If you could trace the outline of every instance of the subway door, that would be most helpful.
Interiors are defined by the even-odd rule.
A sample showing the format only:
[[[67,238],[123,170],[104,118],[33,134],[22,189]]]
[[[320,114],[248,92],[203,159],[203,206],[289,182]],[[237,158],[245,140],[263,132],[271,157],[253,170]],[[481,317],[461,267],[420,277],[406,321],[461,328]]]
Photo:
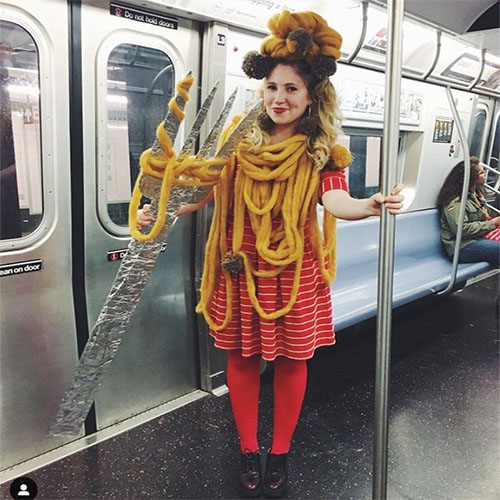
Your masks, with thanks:
[[[0,8],[0,122],[1,136],[0,169],[0,235],[0,275],[1,297],[0,304],[1,436],[1,470],[65,444],[69,439],[49,437],[47,433],[65,389],[71,380],[78,358],[72,286],[69,126],[68,25],[67,6],[65,1],[16,0],[3,2]]]
[[[153,144],[155,128],[163,119],[176,82],[191,68],[196,78],[186,110],[187,115],[175,145],[177,152],[196,114],[200,42],[197,23],[131,8],[110,6],[100,1],[83,1],[82,6],[82,103],[84,128],[85,264],[85,281],[89,326],[91,330],[110,289],[120,264],[120,259],[130,240],[128,226],[128,204],[138,170],[140,154]],[[170,233],[166,250],[160,256],[116,355],[96,396],[95,402],[97,430],[194,391],[198,387],[196,322],[194,314],[192,263],[194,247],[190,217],[180,217]],[[158,20],[157,26],[140,22],[146,18]]]

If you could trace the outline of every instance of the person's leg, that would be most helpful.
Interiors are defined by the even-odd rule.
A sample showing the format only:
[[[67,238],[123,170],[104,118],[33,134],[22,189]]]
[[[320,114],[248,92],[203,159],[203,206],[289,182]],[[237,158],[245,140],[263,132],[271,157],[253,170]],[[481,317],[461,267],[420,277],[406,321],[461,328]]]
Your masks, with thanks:
[[[266,470],[263,486],[264,492],[269,497],[279,498],[286,494],[287,489],[288,471],[287,459],[291,441],[302,406],[307,382],[307,365],[305,360],[294,360],[279,356],[274,363],[275,372],[274,383],[274,422],[272,447],[267,459]]]
[[[460,250],[459,263],[465,263],[478,262],[485,261],[494,264],[498,266],[500,261],[500,241],[484,239],[479,239],[469,244]]]
[[[245,453],[252,452],[254,453],[259,451],[257,435],[258,415],[258,404],[260,385],[260,356],[256,355],[249,357],[243,357],[238,349],[229,351],[227,371],[227,383],[234,417],[240,441],[240,445],[241,451]]]
[[[260,384],[260,356],[256,355],[246,358],[242,356],[239,350],[229,351],[227,374],[227,383],[234,417],[240,441],[241,454],[240,459],[239,489],[241,494],[246,497],[253,498],[260,495],[262,487],[262,481],[260,455],[257,436],[258,416],[258,403]]]
[[[288,453],[293,433],[297,424],[305,393],[307,381],[307,364],[305,360],[295,360],[280,356],[274,361],[274,417],[273,440],[271,451],[272,454],[279,454]]]

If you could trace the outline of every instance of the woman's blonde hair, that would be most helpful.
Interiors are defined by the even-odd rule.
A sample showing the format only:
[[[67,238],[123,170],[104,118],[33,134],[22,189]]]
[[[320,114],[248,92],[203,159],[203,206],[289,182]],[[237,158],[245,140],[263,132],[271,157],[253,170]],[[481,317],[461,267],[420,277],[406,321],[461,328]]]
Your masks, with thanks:
[[[302,66],[294,62],[284,61],[280,61],[280,64],[292,66],[297,72],[306,84],[311,98],[313,102],[311,106],[311,113],[317,117],[318,127],[316,134],[308,138],[308,143],[307,154],[317,168],[322,169],[330,158],[330,152],[338,137],[341,133],[340,125],[342,118],[339,107],[335,90],[332,84],[328,78],[324,78],[317,83],[311,80],[310,75],[304,72]],[[252,151],[257,149],[264,145],[269,144],[270,140],[268,133],[256,125],[242,142],[243,148]],[[263,86],[258,90],[258,97],[262,99],[263,93]]]

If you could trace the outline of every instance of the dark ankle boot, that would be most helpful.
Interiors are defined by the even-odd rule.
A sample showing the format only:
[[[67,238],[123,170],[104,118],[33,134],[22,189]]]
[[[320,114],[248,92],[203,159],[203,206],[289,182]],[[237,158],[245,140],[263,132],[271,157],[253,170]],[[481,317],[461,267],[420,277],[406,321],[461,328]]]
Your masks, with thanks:
[[[285,495],[287,491],[287,471],[288,467],[287,463],[288,453],[280,454],[275,454],[269,453],[267,460],[266,469],[263,486],[264,495],[274,498],[279,498]]]
[[[239,490],[242,495],[249,498],[257,497],[261,493],[262,487],[261,461],[259,452],[249,452],[247,453],[241,453],[240,462]]]

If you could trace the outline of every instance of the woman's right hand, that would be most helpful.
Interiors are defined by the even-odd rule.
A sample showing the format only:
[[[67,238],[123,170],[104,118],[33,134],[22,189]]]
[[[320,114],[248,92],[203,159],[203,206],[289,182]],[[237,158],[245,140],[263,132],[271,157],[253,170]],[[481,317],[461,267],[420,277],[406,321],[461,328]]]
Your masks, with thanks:
[[[499,227],[500,225],[500,216],[498,216],[492,219],[492,220],[495,224],[496,227]]]
[[[154,219],[150,211],[150,205],[148,204],[144,204],[143,208],[138,210],[137,215],[137,228],[140,232],[143,228],[144,227],[152,223],[153,223]]]

